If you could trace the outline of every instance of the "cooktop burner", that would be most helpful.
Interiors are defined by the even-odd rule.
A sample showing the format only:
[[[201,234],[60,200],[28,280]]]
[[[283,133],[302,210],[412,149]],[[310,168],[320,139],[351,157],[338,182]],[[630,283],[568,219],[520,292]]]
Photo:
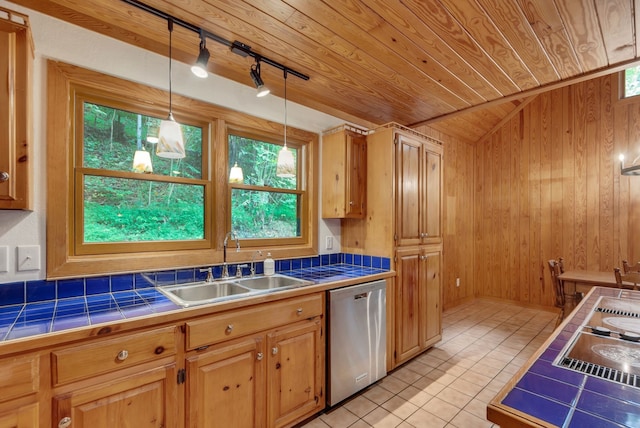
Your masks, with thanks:
[[[566,349],[556,361],[556,365],[564,367],[584,373],[640,388],[640,303],[610,298],[601,298],[595,305],[591,316],[577,333]]]

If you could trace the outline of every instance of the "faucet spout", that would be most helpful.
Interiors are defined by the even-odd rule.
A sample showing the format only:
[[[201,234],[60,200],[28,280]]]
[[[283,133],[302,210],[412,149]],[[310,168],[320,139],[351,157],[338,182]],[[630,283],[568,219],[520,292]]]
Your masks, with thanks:
[[[227,247],[229,238],[234,239],[236,243],[236,252],[239,252],[240,246],[239,240],[234,231],[229,231],[225,236],[223,243],[223,265],[222,278],[228,278],[229,276],[227,262]]]

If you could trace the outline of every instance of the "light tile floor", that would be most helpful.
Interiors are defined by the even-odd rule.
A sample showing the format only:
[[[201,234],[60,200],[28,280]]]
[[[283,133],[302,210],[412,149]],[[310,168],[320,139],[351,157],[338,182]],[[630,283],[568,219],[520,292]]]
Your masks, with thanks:
[[[557,313],[524,307],[507,302],[484,299],[477,299],[446,311],[443,315],[443,339],[434,347],[393,371],[384,379],[334,408],[303,425],[304,428],[361,428],[365,427],[388,428],[396,427],[405,428],[469,428],[498,427],[486,420],[486,406],[506,383],[551,334],[556,324]]]

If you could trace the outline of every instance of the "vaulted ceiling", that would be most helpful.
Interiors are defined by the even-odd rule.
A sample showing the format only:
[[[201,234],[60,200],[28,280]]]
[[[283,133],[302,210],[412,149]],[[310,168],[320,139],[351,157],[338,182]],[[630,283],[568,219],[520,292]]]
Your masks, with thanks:
[[[407,126],[428,124],[471,143],[480,139],[529,96],[576,80],[593,77],[624,68],[638,58],[639,0],[203,0],[143,0],[145,4],[231,41],[241,41],[253,51],[309,76],[309,81],[290,77],[287,81],[287,97],[293,101],[364,126],[394,122]],[[119,0],[9,0],[24,6],[164,55],[168,52],[168,34],[166,21]],[[253,59],[234,54],[224,45],[208,41],[207,46],[211,53],[210,72],[252,86],[248,71]],[[198,33],[177,26],[173,35],[173,58],[193,64],[198,53]],[[276,95],[283,96],[283,72],[263,64],[262,77]]]

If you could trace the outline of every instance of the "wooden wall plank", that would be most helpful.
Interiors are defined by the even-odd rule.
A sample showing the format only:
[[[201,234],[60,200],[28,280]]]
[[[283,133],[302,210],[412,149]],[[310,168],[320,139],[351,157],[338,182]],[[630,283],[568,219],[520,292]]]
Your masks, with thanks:
[[[626,152],[629,158],[640,151],[640,100],[619,102],[614,98],[616,74],[559,89],[539,96],[483,143],[476,145],[474,184],[476,213],[474,217],[476,288],[479,296],[504,297],[523,302],[549,305],[553,302],[547,260],[563,256],[567,269],[590,269],[607,271],[621,265],[621,259],[640,260],[640,215],[640,177],[620,175],[617,153]],[[483,280],[500,284],[500,291]],[[500,267],[492,262],[500,259]],[[495,281],[500,276],[509,279]]]

